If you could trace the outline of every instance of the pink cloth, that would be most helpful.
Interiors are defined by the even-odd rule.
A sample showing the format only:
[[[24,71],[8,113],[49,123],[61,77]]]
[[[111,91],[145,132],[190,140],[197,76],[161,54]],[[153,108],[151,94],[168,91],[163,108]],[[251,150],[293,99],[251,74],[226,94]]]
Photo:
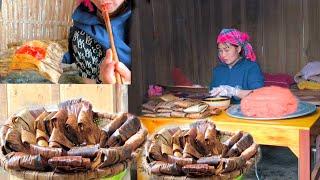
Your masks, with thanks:
[[[264,73],[264,86],[278,86],[288,88],[295,82],[293,77],[287,74],[274,74]]]
[[[161,86],[153,85],[149,85],[148,93],[148,97],[161,96],[163,93],[163,88]]]
[[[243,56],[251,61],[256,61],[256,56],[251,45],[248,41],[249,41],[249,35],[246,33],[238,31],[240,30],[234,29],[222,29],[217,39],[217,43],[229,43],[237,46],[241,46],[242,49],[244,54],[243,55]]]

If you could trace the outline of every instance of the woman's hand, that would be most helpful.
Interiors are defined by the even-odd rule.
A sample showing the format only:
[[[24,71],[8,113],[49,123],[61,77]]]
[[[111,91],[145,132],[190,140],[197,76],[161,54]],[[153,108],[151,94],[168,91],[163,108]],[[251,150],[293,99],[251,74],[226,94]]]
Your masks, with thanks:
[[[212,89],[210,92],[211,96],[226,96],[230,97],[234,96],[238,96],[238,94],[240,90],[239,88],[235,88],[228,85],[220,85],[219,87],[213,88]]]
[[[242,90],[237,87],[233,87],[226,85],[221,85],[221,86],[214,88],[210,91],[210,95],[213,96],[226,96],[230,97],[235,96],[241,99],[243,98],[252,92],[252,90]]]
[[[100,80],[105,84],[113,84],[117,83],[116,80],[116,73],[120,73],[119,74],[123,81],[123,84],[130,84],[131,82],[131,71],[121,62],[114,62],[113,59],[112,50],[110,49],[108,49],[106,53],[106,57],[105,58],[100,65]]]

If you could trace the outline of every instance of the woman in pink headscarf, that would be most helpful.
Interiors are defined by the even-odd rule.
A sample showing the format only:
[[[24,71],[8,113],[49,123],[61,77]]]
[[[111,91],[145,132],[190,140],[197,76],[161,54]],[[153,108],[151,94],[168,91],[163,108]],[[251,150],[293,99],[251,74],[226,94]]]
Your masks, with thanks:
[[[233,97],[233,102],[238,103],[240,99],[238,98],[242,98],[248,94],[254,89],[262,87],[264,83],[263,75],[259,66],[256,62],[256,57],[252,47],[250,43],[248,42],[249,38],[248,34],[239,31],[235,29],[223,29],[220,33],[217,39],[218,51],[218,57],[221,63],[216,67],[213,70],[212,80],[210,86],[211,92],[210,90],[211,95],[216,96],[226,96]]]

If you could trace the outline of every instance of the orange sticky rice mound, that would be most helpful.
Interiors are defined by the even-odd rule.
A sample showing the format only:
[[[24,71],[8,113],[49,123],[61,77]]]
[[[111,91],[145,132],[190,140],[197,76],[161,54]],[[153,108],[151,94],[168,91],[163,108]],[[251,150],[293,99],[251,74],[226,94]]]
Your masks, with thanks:
[[[298,101],[296,97],[292,93],[289,89],[276,86],[272,86],[268,87],[264,87],[256,90],[241,100],[241,104],[240,105],[242,113],[247,116],[252,117],[258,117],[262,118],[264,117],[268,118],[277,117],[282,117],[289,114],[294,113],[297,109],[298,105]]]

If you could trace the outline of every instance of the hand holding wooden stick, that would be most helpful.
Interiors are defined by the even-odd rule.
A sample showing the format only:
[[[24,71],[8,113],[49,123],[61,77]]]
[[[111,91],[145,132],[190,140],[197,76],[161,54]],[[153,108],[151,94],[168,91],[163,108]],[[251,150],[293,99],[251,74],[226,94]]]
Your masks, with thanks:
[[[116,62],[119,62],[119,60],[115,45],[114,40],[112,29],[111,23],[107,8],[107,5],[103,5],[102,3],[102,11],[107,30],[109,35],[110,43],[113,55],[114,58],[112,59]],[[117,72],[115,72],[116,79],[116,83],[119,84],[123,84],[123,81],[119,73]]]

